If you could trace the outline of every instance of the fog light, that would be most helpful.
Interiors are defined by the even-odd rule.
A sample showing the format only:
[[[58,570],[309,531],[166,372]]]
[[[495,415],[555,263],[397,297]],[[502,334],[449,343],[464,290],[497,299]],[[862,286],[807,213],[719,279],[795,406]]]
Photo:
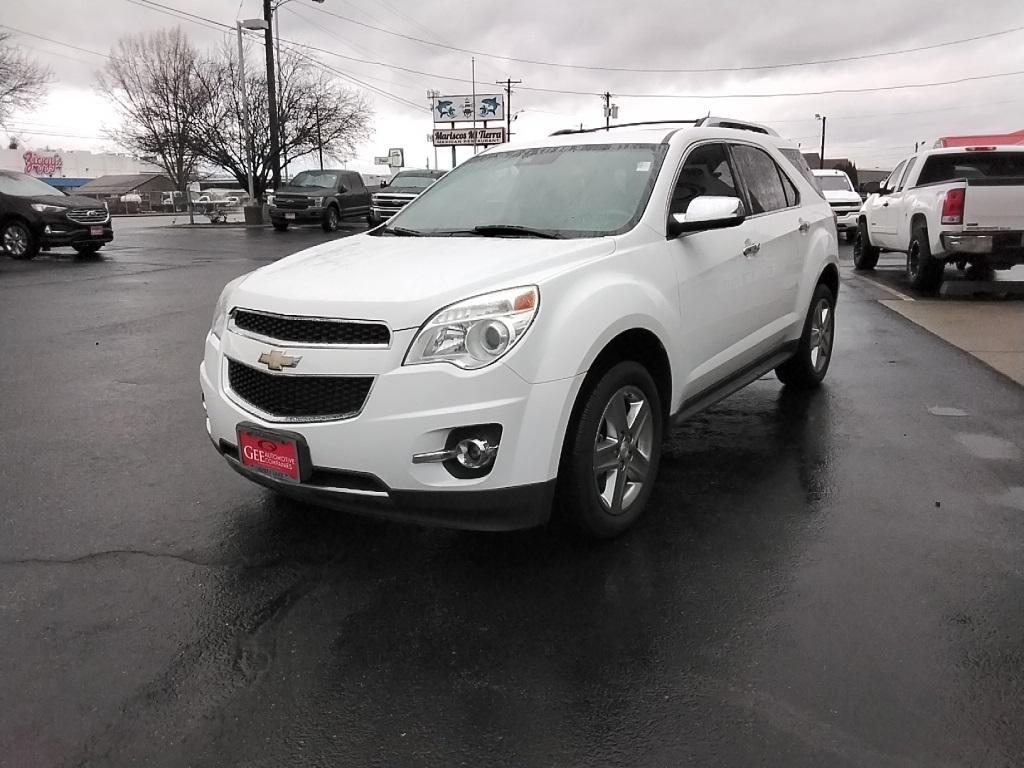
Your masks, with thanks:
[[[498,446],[490,444],[486,441],[477,439],[467,439],[459,442],[455,447],[456,452],[455,459],[460,465],[468,469],[481,469],[493,462]]]

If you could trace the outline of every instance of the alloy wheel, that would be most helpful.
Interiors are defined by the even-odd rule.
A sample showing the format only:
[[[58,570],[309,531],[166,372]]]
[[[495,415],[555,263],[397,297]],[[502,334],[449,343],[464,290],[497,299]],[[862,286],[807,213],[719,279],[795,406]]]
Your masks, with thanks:
[[[820,373],[828,361],[832,348],[834,336],[834,315],[831,304],[827,299],[823,298],[817,302],[812,313],[810,329],[810,362],[815,372]]]
[[[28,250],[29,244],[27,232],[20,225],[10,225],[3,231],[3,244],[5,249],[15,258],[23,256]]]
[[[619,515],[628,510],[639,496],[650,475],[650,463],[653,447],[654,428],[650,402],[639,388],[629,385],[616,391],[604,408],[599,424],[593,454],[593,472],[597,493],[605,509],[612,515]]]

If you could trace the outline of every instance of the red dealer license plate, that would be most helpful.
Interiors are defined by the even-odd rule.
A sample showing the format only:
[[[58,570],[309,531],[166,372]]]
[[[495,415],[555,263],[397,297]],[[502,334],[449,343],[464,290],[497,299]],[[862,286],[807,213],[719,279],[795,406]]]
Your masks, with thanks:
[[[103,226],[90,226],[90,235],[95,236],[103,236]]]
[[[246,424],[240,424],[237,428],[239,459],[244,466],[275,478],[295,482],[301,482],[309,477],[310,465],[308,448],[303,438],[298,434],[267,430]]]

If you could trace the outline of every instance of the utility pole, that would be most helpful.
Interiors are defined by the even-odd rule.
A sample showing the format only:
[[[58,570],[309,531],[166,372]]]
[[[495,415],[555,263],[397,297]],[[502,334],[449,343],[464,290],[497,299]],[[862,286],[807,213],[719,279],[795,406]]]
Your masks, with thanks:
[[[280,140],[278,120],[276,74],[274,55],[274,36],[272,30],[273,13],[272,0],[263,0],[263,15],[267,25],[265,31],[265,43],[268,95],[268,105],[270,136],[270,148],[272,175],[272,182],[275,190],[281,186],[281,171]]]
[[[505,104],[507,127],[506,143],[510,141],[512,133],[511,128],[512,115],[511,104],[512,85],[517,84],[521,84],[523,80],[514,80],[508,78],[504,81],[495,81],[497,84],[505,86],[506,100]]]
[[[477,114],[476,90],[475,77],[475,57],[471,57],[472,96],[473,108],[473,152],[475,156],[478,150],[477,143],[477,120],[476,122]]]
[[[281,61],[280,44],[280,14],[276,13],[274,17],[276,55],[277,86],[279,98],[283,98],[283,88],[280,70]],[[282,170],[283,174],[287,179],[287,170],[288,162],[286,149],[282,146]],[[285,127],[282,115],[279,127],[279,131],[283,144],[285,140]],[[280,103],[279,106],[279,115],[280,113]]]
[[[314,110],[316,123],[319,164],[320,170],[323,170],[323,151],[321,131],[321,126],[318,105],[318,100],[314,102]]]
[[[606,91],[603,97],[605,102],[604,111],[605,116],[606,120],[606,131],[610,130],[611,103],[610,102],[611,96],[610,92]]]

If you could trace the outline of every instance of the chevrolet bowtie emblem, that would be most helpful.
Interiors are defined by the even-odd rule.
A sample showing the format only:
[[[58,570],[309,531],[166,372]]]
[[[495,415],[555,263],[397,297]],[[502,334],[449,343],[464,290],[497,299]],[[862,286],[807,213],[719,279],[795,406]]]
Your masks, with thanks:
[[[296,367],[301,360],[301,356],[290,356],[276,350],[262,353],[258,359],[259,363],[267,365],[268,369],[272,371],[281,371],[284,367],[292,368]]]

